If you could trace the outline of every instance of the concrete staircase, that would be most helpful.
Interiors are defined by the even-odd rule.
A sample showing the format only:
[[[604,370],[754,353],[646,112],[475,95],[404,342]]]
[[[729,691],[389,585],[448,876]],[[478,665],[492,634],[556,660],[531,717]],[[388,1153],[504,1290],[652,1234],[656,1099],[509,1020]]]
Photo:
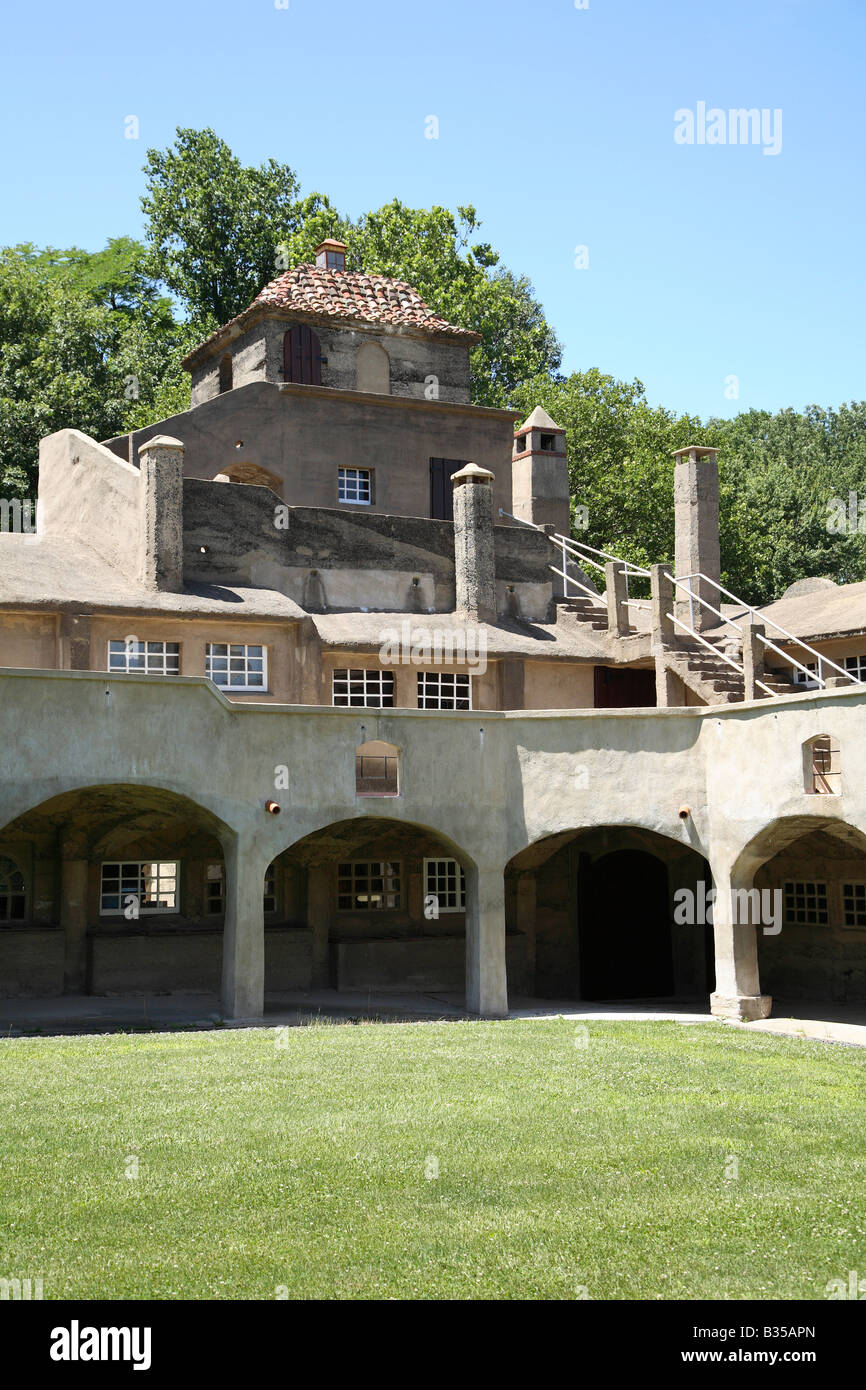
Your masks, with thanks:
[[[700,643],[683,638],[674,647],[666,648],[665,663],[689,689],[708,704],[716,704],[740,702],[744,699],[744,680],[743,675]],[[790,694],[798,690],[792,679],[778,671],[762,675],[762,679],[775,696]],[[708,638],[717,649],[720,644]]]
[[[557,611],[572,614],[578,621],[588,623],[595,631],[607,630],[608,624],[607,610],[604,599],[600,597],[596,602],[588,597],[572,597],[557,597],[556,602]]]

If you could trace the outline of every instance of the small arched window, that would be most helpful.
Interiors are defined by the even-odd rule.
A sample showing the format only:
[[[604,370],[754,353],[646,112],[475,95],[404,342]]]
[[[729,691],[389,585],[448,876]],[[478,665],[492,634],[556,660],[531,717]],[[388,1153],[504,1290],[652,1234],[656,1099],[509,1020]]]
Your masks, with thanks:
[[[232,390],[233,385],[233,368],[232,357],[230,353],[225,353],[220,361],[219,370],[219,394]]]
[[[12,860],[0,857],[0,922],[9,921],[23,921],[25,917],[25,895],[23,875]]]
[[[308,325],[295,325],[285,333],[283,345],[284,357],[284,381],[300,384],[321,385],[321,368],[322,360],[321,345],[317,335]]]
[[[362,345],[358,352],[356,372],[356,390],[381,394],[390,394],[390,362],[387,352],[377,343],[369,342]]]
[[[829,794],[838,795],[841,791],[841,762],[839,745],[831,735],[820,735],[812,738],[803,745],[804,761],[804,789],[808,794]]]
[[[357,747],[355,760],[356,768],[356,796],[399,796],[399,749],[395,746],[379,740],[367,742]]]

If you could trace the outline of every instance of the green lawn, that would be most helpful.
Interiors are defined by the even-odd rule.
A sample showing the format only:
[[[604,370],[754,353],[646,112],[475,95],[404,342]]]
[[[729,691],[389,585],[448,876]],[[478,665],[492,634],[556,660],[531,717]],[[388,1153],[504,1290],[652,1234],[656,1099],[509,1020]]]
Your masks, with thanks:
[[[827,1280],[866,1269],[866,1052],[706,1025],[589,1023],[585,1039],[573,1022],[546,1020],[508,1023],[372,1024],[98,1037],[4,1039],[0,1044],[0,1277],[43,1277],[45,1298],[275,1298],[278,1285],[300,1298],[474,1297],[621,1298],[824,1298]]]

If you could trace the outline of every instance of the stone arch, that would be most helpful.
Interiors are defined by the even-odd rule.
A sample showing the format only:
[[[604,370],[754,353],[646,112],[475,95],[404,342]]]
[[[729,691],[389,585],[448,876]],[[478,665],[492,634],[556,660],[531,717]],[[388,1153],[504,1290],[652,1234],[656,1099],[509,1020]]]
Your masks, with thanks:
[[[506,925],[523,936],[526,943],[525,992],[546,997],[588,999],[705,998],[712,986],[712,940],[707,906],[711,906],[712,877],[703,855],[687,841],[636,825],[613,825],[565,829],[534,841],[509,859],[505,872]]]
[[[775,1012],[788,1012],[798,1001],[844,1003],[866,1001],[866,831],[840,817],[812,814],[774,818],[740,849],[731,870],[731,925],[754,958],[755,994],[773,998]]]
[[[356,364],[356,387],[358,391],[382,394],[390,394],[390,361],[387,351],[378,343],[370,341],[364,343],[358,350]]]
[[[19,941],[5,940],[0,946],[0,992],[7,994],[80,994],[219,993],[225,901],[208,905],[206,865],[223,862],[225,846],[234,834],[218,816],[186,795],[155,785],[114,783],[65,790],[23,811],[0,830],[0,855],[27,863],[32,886],[32,924],[41,931],[26,952]]]
[[[283,481],[282,477],[258,464],[246,461],[240,461],[223,468],[214,477],[213,481],[235,483],[267,487],[279,495],[282,493]]]
[[[389,816],[363,814],[322,825],[291,842],[272,862],[273,879],[282,917],[281,935],[266,928],[265,990],[270,998],[294,989],[326,989],[339,993],[363,992],[367,994],[451,992],[462,996],[466,987],[466,940],[472,914],[471,897],[477,871],[473,858],[443,832],[422,823]],[[450,898],[431,903],[428,889],[434,880]]]

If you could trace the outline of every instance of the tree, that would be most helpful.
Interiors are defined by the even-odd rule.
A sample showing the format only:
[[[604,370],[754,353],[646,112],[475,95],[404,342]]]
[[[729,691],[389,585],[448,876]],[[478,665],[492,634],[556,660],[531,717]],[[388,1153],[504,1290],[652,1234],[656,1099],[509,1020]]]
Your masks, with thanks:
[[[278,271],[278,248],[299,229],[300,215],[296,200],[299,185],[291,168],[272,159],[256,167],[244,166],[213,130],[177,129],[174,146],[164,151],[149,149],[145,166],[147,191],[142,200],[153,274],[168,287],[203,333],[230,320],[249,304]]]

